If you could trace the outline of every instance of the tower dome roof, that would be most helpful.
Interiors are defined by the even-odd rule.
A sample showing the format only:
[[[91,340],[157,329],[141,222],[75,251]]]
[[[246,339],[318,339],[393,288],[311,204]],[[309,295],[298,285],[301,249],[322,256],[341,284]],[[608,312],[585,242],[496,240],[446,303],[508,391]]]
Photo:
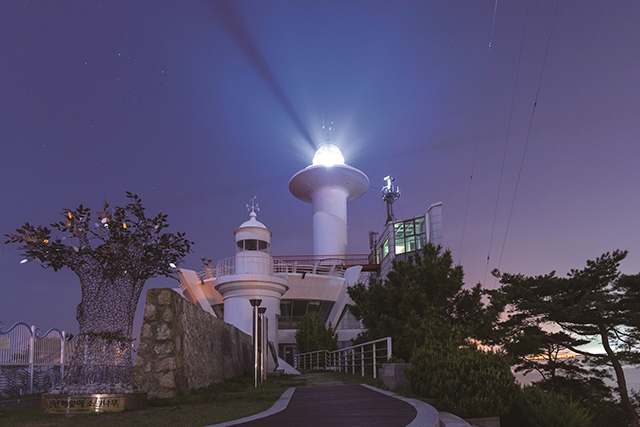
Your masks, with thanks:
[[[255,212],[250,212],[250,219],[241,224],[235,231],[234,229],[234,235],[236,235],[236,241],[247,239],[261,239],[266,241],[270,241],[272,233],[267,227],[256,219],[257,216]]]
[[[250,215],[250,219],[241,224],[239,228],[253,227],[264,228],[262,229],[267,229],[265,225],[260,222],[256,219],[257,215],[255,212],[251,212]]]

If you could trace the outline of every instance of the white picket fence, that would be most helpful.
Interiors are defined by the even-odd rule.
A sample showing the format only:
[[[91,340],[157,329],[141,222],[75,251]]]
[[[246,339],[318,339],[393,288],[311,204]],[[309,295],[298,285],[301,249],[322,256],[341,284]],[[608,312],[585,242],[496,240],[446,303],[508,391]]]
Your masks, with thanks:
[[[66,333],[57,329],[51,329],[41,336],[39,329],[19,321],[6,331],[2,330],[4,325],[0,321],[0,397],[17,396],[46,392],[52,388],[61,380],[75,347],[75,337],[68,339]]]

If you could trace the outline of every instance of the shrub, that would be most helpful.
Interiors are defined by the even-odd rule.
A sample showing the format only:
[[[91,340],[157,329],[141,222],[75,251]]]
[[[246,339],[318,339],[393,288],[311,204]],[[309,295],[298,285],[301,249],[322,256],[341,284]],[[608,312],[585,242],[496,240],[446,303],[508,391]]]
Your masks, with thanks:
[[[297,352],[303,353],[321,350],[326,350],[333,351],[338,349],[338,336],[331,326],[331,322],[326,326],[317,313],[313,315],[307,311],[297,326],[297,330],[295,334]]]
[[[518,406],[523,416],[532,427],[585,427],[590,426],[592,417],[586,409],[580,407],[578,403],[561,395],[551,392],[547,392],[536,386],[525,387],[518,402]]]
[[[406,372],[412,389],[422,397],[439,399],[438,409],[451,412],[462,417],[474,417],[501,416],[508,413],[519,390],[509,365],[503,356],[495,353],[481,351],[475,348],[449,346],[426,346],[417,350],[411,359],[412,367]]]

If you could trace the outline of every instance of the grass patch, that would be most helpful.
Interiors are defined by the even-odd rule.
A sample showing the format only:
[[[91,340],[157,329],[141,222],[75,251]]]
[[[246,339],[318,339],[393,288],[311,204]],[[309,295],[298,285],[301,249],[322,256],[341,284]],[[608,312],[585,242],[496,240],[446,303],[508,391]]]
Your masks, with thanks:
[[[45,415],[40,412],[40,405],[0,410],[0,425],[39,427],[71,426],[120,427],[138,426],[199,427],[228,421],[248,416],[267,410],[278,400],[284,391],[291,387],[304,386],[304,381],[294,376],[272,377],[257,388],[253,388],[253,376],[239,377],[201,389],[191,391],[170,399],[151,399],[140,409],[115,413],[76,415],[69,417],[58,415]]]
[[[0,401],[16,400],[21,399],[19,400],[41,397],[42,393],[37,393],[33,394],[17,396],[1,397],[0,396]]]

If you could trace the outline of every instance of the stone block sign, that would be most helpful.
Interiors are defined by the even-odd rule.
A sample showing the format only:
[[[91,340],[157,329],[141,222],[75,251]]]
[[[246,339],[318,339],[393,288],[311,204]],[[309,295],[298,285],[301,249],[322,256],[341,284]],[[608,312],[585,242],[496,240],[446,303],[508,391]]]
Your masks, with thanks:
[[[146,393],[133,393],[131,394],[114,394],[108,395],[104,394],[82,395],[75,396],[61,395],[43,394],[41,398],[41,405],[42,411],[46,414],[74,414],[91,413],[114,412],[119,412],[125,409],[134,409],[141,405],[146,399]]]
[[[151,397],[168,398],[184,391],[205,387],[215,382],[219,382],[251,371],[253,357],[251,337],[233,326],[215,317],[183,298],[173,290],[165,288],[148,289],[137,355],[133,369],[134,382]]]

